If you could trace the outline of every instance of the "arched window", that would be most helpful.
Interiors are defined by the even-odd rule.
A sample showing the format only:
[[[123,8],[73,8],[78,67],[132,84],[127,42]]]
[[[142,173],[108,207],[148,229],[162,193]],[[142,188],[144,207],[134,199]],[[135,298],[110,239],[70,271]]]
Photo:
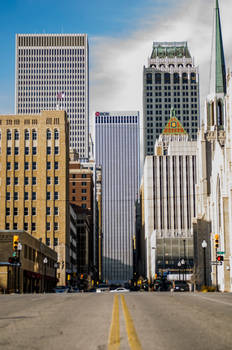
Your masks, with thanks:
[[[54,135],[55,140],[58,140],[59,138],[59,131],[56,129],[55,128]]]
[[[11,140],[11,131],[9,130],[7,130],[7,140]]]
[[[29,131],[27,130],[25,130],[24,134],[25,140],[29,140],[30,136]]]
[[[49,129],[47,129],[47,140],[51,140],[51,130]]]
[[[14,131],[14,136],[15,140],[19,140],[19,131],[17,130]]]
[[[218,101],[217,106],[217,112],[218,122],[218,126],[223,126],[223,113],[222,102],[220,101]]]
[[[32,130],[32,140],[37,140],[37,134],[36,130]]]
[[[196,74],[195,73],[191,73],[191,83],[196,83]]]
[[[161,74],[160,73],[156,73],[155,76],[155,83],[157,84],[161,84]]]
[[[179,84],[179,79],[180,81],[179,77],[179,74],[178,73],[174,73],[174,75],[173,80],[174,84]]]
[[[182,80],[183,84],[187,84],[188,82],[188,77],[187,73],[183,73],[182,76]]]
[[[147,73],[146,76],[146,83],[148,84],[152,84],[152,74],[151,73]]]

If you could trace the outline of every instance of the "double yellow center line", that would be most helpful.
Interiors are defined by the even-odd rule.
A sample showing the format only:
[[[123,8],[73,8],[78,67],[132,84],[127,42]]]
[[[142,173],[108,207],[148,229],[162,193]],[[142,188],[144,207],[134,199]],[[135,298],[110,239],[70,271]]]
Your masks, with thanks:
[[[119,313],[119,302],[117,294],[114,299],[113,311],[112,316],[112,320],[110,330],[109,341],[108,346],[108,350],[119,350],[120,348],[120,334]],[[133,321],[127,306],[126,303],[125,299],[123,295],[121,295],[121,300],[126,327],[127,334],[128,340],[130,347],[131,350],[142,350],[142,348],[138,337],[134,326]]]

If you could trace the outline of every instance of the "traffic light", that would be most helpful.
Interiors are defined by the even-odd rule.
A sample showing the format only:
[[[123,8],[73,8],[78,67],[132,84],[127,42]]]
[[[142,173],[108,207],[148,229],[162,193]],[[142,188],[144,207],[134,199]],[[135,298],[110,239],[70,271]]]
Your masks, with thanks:
[[[216,257],[216,260],[220,262],[223,261],[224,261],[224,256],[220,255]]]
[[[13,250],[15,250],[16,251],[18,247],[19,240],[19,236],[18,235],[14,235],[13,238]]]
[[[15,264],[19,263],[19,257],[9,257],[8,262],[11,264]]]
[[[215,248],[217,249],[219,246],[219,235],[217,234],[216,233],[214,237],[215,243]]]

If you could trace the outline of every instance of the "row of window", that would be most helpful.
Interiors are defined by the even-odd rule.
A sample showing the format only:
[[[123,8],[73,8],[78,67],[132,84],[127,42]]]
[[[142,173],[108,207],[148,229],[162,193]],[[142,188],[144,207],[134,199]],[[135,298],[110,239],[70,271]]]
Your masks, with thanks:
[[[127,123],[132,124],[137,123],[137,116],[114,116],[102,117],[97,116],[96,119],[96,123]]]
[[[32,191],[31,195],[31,199],[33,200],[37,200],[37,192]],[[60,192],[54,191],[54,197],[53,195],[54,200],[59,200],[59,193]],[[47,200],[51,200],[52,196],[50,191],[47,191],[46,194],[46,198]],[[19,200],[19,194],[18,192],[14,192],[13,195],[13,199],[15,200]],[[6,199],[8,202],[11,198],[11,193],[7,191],[6,194]],[[29,192],[24,192],[24,200],[29,200]]]
[[[24,207],[24,216],[28,216],[29,214],[29,209],[28,207]],[[31,210],[31,215],[34,216],[36,215],[36,211],[37,209],[36,207],[32,207]],[[51,215],[51,207],[46,207],[46,215],[49,216]],[[58,207],[54,207],[54,215],[57,216],[59,215],[59,209]],[[18,209],[19,208],[15,207],[13,209],[13,215],[16,216],[18,215]],[[7,207],[6,210],[6,216],[10,216],[10,211],[11,211],[9,207]]]
[[[30,132],[29,130],[25,130],[24,133],[24,138],[25,140],[29,140],[30,138]],[[32,140],[37,140],[37,131],[33,129],[32,132]],[[54,139],[57,140],[59,139],[59,132],[56,128],[54,131]],[[12,132],[11,130],[7,130],[7,140],[11,140],[12,138]],[[18,130],[14,130],[14,138],[15,140],[19,140],[19,132]],[[49,141],[52,137],[52,133],[50,129],[47,129],[47,138]],[[0,140],[1,138],[1,131],[0,133]]]
[[[146,83],[148,84],[152,84],[153,82],[156,84],[161,84],[163,80],[164,83],[165,84],[171,84],[171,79],[175,85],[176,84],[180,84],[181,79],[183,84],[188,84],[189,80],[190,80],[191,83],[196,83],[196,75],[195,73],[191,73],[189,78],[187,73],[182,73],[182,75],[181,75],[178,73],[174,73],[173,75],[169,73],[164,73],[163,75],[163,79],[162,78],[162,74],[160,73],[155,73],[152,77],[152,73],[147,73],[146,76]]]
[[[31,179],[32,179],[32,185],[36,185],[37,183],[37,178],[33,176]],[[54,178],[54,184],[57,185],[59,184],[59,178],[60,177],[56,176]],[[24,177],[24,185],[29,185],[29,177]],[[19,179],[18,177],[14,177],[14,185],[18,185],[19,183]],[[7,177],[6,180],[6,184],[9,185],[11,184],[11,177]],[[50,185],[51,183],[51,177],[47,177],[47,185]]]
[[[56,161],[54,163],[54,169],[57,170],[59,169],[59,163],[60,162]],[[24,162],[24,168],[25,170],[29,170],[29,162]],[[32,162],[32,170],[36,170],[37,168],[37,162]],[[47,163],[47,170],[51,170],[52,169],[52,165],[50,161],[48,162]],[[18,170],[19,169],[19,165],[18,162],[14,162],[14,170]],[[11,162],[7,162],[7,170],[11,170]]]
[[[58,231],[59,229],[59,224],[58,222],[54,222],[54,231]],[[33,222],[31,224],[31,229],[32,231],[36,231],[36,224],[37,223]],[[26,221],[24,224],[24,230],[27,231],[28,231],[29,224]],[[18,230],[18,223],[13,223],[13,228],[14,230]],[[10,230],[10,223],[6,223],[5,225],[5,229],[8,230]],[[50,231],[50,223],[46,223],[47,232],[48,231]]]

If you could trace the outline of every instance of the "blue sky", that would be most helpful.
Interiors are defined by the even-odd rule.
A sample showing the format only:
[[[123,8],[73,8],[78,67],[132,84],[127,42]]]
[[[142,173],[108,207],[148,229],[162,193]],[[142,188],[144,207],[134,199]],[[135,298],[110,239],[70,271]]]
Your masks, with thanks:
[[[0,11],[0,39],[1,43],[0,68],[0,113],[14,113],[14,75],[15,37],[16,33],[86,33],[89,35],[90,53],[90,64],[92,59],[91,52],[91,42],[92,38],[101,37],[125,37],[140,26],[143,19],[147,17],[150,12],[159,13],[168,5],[173,1],[171,0],[88,0],[9,0],[5,1],[1,0]]]

